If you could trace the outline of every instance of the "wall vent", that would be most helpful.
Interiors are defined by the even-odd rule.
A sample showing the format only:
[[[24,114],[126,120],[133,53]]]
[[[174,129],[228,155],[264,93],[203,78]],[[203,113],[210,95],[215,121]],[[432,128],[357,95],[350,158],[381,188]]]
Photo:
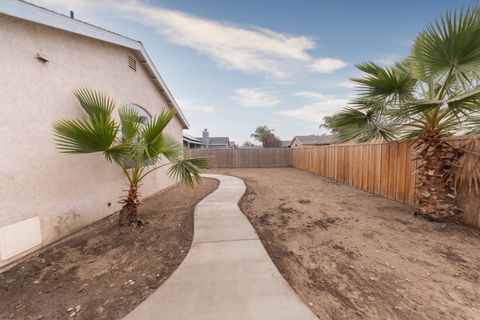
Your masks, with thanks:
[[[40,220],[38,216],[33,218],[27,219],[10,225],[4,226],[0,228],[0,260],[6,260],[29,249],[41,244]]]
[[[137,64],[135,58],[131,57],[133,56],[128,56],[128,64],[129,68],[130,68],[135,71],[136,71],[137,67]]]

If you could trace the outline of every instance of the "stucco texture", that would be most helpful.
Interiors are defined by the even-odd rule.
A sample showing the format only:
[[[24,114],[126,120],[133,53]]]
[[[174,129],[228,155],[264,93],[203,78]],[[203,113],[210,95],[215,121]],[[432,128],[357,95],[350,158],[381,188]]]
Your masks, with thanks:
[[[40,216],[42,241],[43,246],[120,209],[118,200],[128,186],[120,168],[106,162],[101,154],[81,155],[67,155],[59,153],[54,144],[52,126],[56,120],[77,118],[85,115],[72,93],[75,88],[84,87],[101,90],[114,99],[118,106],[129,103],[135,103],[143,107],[152,115],[157,114],[166,106],[166,102],[144,67],[138,60],[136,72],[128,67],[128,55],[135,57],[135,53],[129,49],[44,26],[5,16],[0,14],[0,36],[3,44],[0,48],[0,59],[2,66],[0,77],[0,100],[3,104],[0,119],[1,152],[0,163],[0,190],[1,204],[0,227],[36,216]],[[166,174],[167,168],[158,170],[146,179],[140,190],[142,198],[148,196],[175,183]],[[182,125],[176,117],[165,130],[181,143]],[[44,64],[36,58],[37,52],[46,55],[50,61]],[[0,262],[0,266],[5,265],[18,257]]]

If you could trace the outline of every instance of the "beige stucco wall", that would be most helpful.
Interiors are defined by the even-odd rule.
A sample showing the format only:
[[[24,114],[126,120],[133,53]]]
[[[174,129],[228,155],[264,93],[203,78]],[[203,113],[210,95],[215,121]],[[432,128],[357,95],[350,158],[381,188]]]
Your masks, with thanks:
[[[0,227],[39,215],[41,225],[42,245],[34,248],[30,252],[120,209],[118,202],[123,190],[127,188],[126,181],[118,168],[104,160],[101,154],[83,155],[62,155],[55,149],[52,132],[52,123],[61,118],[69,119],[85,115],[72,93],[75,88],[82,87],[94,88],[105,92],[116,100],[117,104],[136,103],[144,107],[152,114],[158,114],[166,103],[144,68],[137,60],[137,72],[128,68],[128,55],[134,54],[128,49],[6,16],[0,14],[0,60],[2,65],[0,75],[0,100],[2,104],[0,118],[1,155],[0,160],[0,196],[1,202]],[[140,192],[144,198],[170,185],[174,182],[165,175],[166,168],[147,178]],[[165,130],[181,142],[182,126],[176,117]],[[41,63],[35,57],[37,53],[45,54],[50,58],[50,63]],[[5,261],[0,261],[0,267],[20,257],[21,255]]]

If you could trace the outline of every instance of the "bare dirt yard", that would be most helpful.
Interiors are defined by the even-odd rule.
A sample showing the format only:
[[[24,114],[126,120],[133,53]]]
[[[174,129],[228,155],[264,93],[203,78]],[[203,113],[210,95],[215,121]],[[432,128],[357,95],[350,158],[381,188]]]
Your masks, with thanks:
[[[210,179],[202,179],[202,183],[192,189],[179,185],[148,198],[139,210],[139,216],[146,224],[140,228],[119,227],[113,219],[106,219],[93,225],[64,241],[49,248],[37,256],[33,256],[10,269],[0,274],[0,319],[38,320],[69,319],[84,320],[120,319],[147,297],[167,279],[184,259],[190,247],[193,235],[193,211],[196,204],[203,198],[217,188],[218,181]]]
[[[480,319],[480,230],[453,224],[432,223],[412,216],[413,209],[400,203],[377,196],[292,168],[276,169],[218,169],[214,171],[240,177],[247,183],[247,192],[240,203],[242,209],[256,229],[272,259],[285,278],[304,301],[320,319]]]

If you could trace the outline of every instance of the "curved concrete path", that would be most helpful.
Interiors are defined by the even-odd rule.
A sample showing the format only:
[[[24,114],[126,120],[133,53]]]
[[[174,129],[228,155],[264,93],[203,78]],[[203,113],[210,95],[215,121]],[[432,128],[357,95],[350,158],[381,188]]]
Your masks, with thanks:
[[[245,184],[238,178],[220,175],[205,175],[205,177],[214,178],[220,181],[218,189],[202,200],[195,208],[194,225],[194,237],[191,249],[182,264],[162,286],[123,319],[127,320],[257,320],[317,320],[316,316],[307,308],[286,282],[275,267],[250,223],[240,210],[237,203],[245,191]]]

